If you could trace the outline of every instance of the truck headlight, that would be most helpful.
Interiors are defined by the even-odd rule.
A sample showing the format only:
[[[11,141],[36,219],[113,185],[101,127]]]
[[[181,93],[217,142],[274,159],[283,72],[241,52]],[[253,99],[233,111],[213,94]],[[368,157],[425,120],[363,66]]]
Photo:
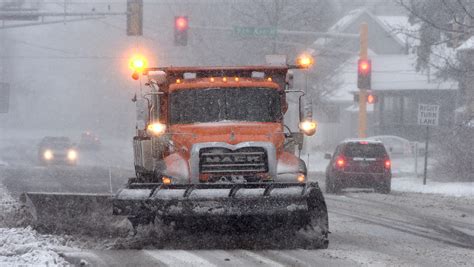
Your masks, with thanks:
[[[172,179],[170,177],[164,176],[162,178],[162,183],[166,185],[168,185],[172,183]]]
[[[77,158],[77,153],[76,151],[71,149],[72,150],[69,150],[67,154],[67,158],[72,161],[76,160]]]
[[[53,159],[53,153],[52,151],[48,149],[49,150],[44,151],[43,156],[45,160],[49,160]]]
[[[304,133],[309,136],[311,136],[315,134],[317,128],[317,124],[316,121],[312,120],[303,120],[299,125],[300,130]]]
[[[299,175],[298,173],[297,180],[298,182],[303,183],[306,181],[306,177],[305,174],[301,173]]]
[[[162,135],[164,132],[165,134],[166,126],[166,125],[159,122],[155,122],[148,125],[147,129],[150,134],[157,136]]]

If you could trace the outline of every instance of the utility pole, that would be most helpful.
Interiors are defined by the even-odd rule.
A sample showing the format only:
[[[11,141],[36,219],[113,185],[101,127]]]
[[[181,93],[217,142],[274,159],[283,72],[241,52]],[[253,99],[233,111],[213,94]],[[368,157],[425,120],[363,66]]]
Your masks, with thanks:
[[[358,133],[359,138],[366,138],[367,122],[367,105],[366,101],[367,89],[371,88],[359,88],[359,113],[358,120],[359,124]],[[362,23],[360,29],[360,61],[368,61],[368,23]]]

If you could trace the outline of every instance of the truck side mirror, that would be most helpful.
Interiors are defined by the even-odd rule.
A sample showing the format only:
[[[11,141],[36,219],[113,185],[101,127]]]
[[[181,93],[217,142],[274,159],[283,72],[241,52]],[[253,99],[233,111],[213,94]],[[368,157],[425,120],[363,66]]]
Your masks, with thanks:
[[[141,130],[145,130],[147,124],[149,120],[149,114],[148,103],[145,99],[141,98],[135,101],[136,107],[136,115],[137,125],[137,129]]]
[[[294,72],[288,71],[286,75],[285,81],[288,87],[287,89],[289,90],[293,88],[294,81],[294,77],[293,73]]]
[[[331,154],[327,153],[325,153],[324,158],[330,160],[332,158]]]

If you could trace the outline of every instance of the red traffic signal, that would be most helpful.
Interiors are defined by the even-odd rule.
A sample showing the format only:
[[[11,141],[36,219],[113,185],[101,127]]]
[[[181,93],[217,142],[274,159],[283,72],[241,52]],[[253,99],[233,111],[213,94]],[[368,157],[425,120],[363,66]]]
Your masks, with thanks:
[[[188,29],[188,18],[184,16],[178,16],[176,17],[175,18],[175,26],[176,30],[180,31],[184,31]]]
[[[360,59],[358,62],[358,72],[361,74],[367,74],[371,72],[371,61],[367,59],[368,60]]]
[[[358,88],[361,89],[371,89],[371,69],[372,71],[371,64],[371,60],[367,59],[359,59],[358,64]]]
[[[188,42],[188,32],[189,24],[188,17],[186,16],[176,16],[175,18],[174,31],[174,42],[175,46],[186,46]]]

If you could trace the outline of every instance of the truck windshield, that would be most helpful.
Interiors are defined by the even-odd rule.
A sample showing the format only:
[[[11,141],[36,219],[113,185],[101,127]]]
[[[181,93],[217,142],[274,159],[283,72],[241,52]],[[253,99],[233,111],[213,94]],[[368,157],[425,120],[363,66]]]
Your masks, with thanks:
[[[189,89],[176,91],[170,94],[170,124],[184,124],[202,122],[237,121],[266,122],[275,122],[281,119],[281,110],[280,95],[277,90],[270,88],[210,88],[206,89]]]

